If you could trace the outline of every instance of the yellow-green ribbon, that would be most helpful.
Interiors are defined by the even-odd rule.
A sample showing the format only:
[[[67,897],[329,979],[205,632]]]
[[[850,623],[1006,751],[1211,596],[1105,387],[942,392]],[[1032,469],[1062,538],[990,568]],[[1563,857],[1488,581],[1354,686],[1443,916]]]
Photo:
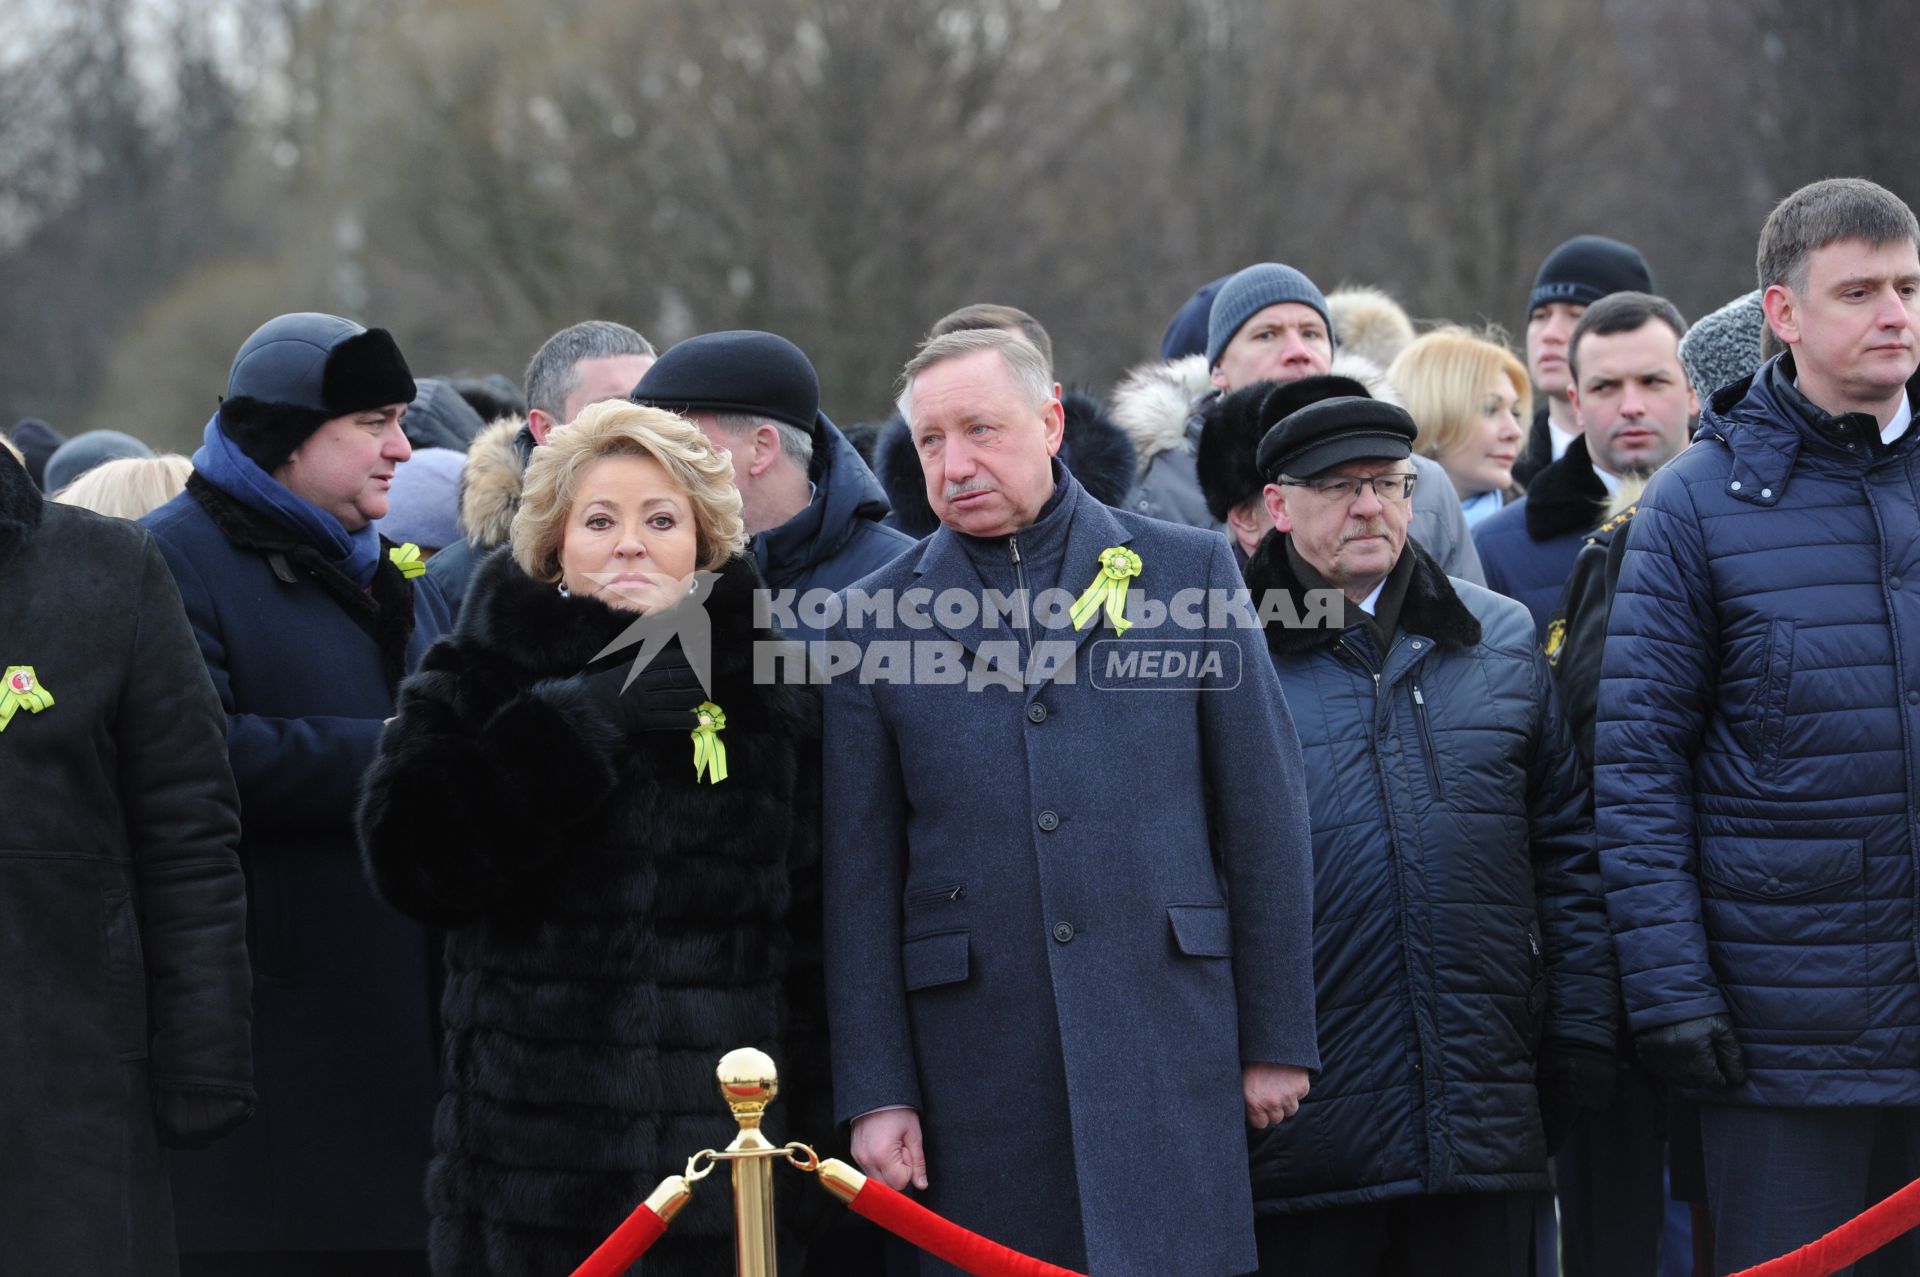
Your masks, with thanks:
[[[697,783],[704,773],[711,784],[717,784],[728,778],[726,747],[717,734],[726,728],[726,718],[721,708],[709,701],[702,703],[692,712],[696,714],[698,724],[691,734],[694,747],[694,764]]]
[[[1117,546],[1102,550],[1100,557],[1100,570],[1093,581],[1072,606],[1069,615],[1076,630],[1082,629],[1104,608],[1117,633],[1122,635],[1131,624],[1123,615],[1129,581],[1141,572],[1142,562],[1138,555],[1124,547]]]
[[[389,549],[388,557],[399,570],[404,578],[409,579],[417,578],[426,572],[427,566],[421,555],[421,548],[417,545],[410,542]]]
[[[17,711],[23,710],[36,714],[54,705],[54,697],[39,683],[32,666],[9,666],[0,680],[0,731],[4,731]]]

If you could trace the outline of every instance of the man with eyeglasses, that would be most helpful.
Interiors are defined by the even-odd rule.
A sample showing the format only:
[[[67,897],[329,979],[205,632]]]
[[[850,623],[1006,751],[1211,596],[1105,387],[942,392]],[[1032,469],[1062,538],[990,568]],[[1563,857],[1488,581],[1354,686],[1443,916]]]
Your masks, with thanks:
[[[1314,854],[1314,969],[1323,1065],[1294,1118],[1254,1136],[1250,1147],[1261,1273],[1304,1277],[1474,1274],[1519,1277],[1527,1271],[1534,1196],[1547,1186],[1547,1146],[1579,1111],[1604,1105],[1613,1082],[1614,963],[1578,766],[1529,616],[1522,605],[1446,574],[1407,533],[1418,478],[1409,462],[1416,425],[1402,408],[1366,398],[1336,396],[1273,418],[1287,400],[1268,401],[1256,457],[1273,526],[1245,570],[1305,753]]]

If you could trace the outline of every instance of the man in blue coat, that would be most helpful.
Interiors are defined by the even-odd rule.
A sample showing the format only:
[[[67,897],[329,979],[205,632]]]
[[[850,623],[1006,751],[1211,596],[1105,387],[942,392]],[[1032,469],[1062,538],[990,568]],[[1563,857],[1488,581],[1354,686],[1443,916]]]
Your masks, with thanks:
[[[364,878],[351,824],[359,783],[394,707],[395,686],[448,624],[440,594],[405,573],[371,525],[385,513],[393,472],[412,454],[400,421],[417,388],[391,336],[333,316],[300,312],[269,320],[242,345],[184,492],[145,519],[173,575],[227,719],[227,745],[243,811],[240,858],[247,882],[258,1116],[213,1152],[176,1158],[174,1186],[184,1273],[423,1273],[426,1225],[422,1194],[436,1093],[428,934],[378,902]]]
[[[1915,860],[1920,764],[1920,436],[1911,426],[1920,354],[1920,223],[1897,197],[1868,181],[1841,179],[1810,184],[1781,201],[1762,228],[1757,262],[1767,322],[1788,350],[1712,396],[1694,444],[1651,480],[1630,528],[1602,660],[1595,748],[1598,839],[1629,1014],[1643,1061],[1698,1098],[1718,1271],[1745,1268],[1800,1246],[1857,1214],[1880,1191],[1870,1168],[1920,1160],[1920,974]]]
[[[1253,1179],[1263,1272],[1282,1277],[1524,1277],[1536,1194],[1547,1186],[1547,1155],[1582,1112],[1604,1104],[1613,1086],[1614,965],[1579,768],[1529,619],[1516,603],[1446,574],[1410,537],[1414,421],[1403,409],[1365,397],[1331,397],[1297,408],[1284,387],[1269,397],[1256,461],[1273,525],[1245,569],[1306,753],[1315,856],[1315,967],[1324,1069],[1297,1116],[1253,1143]]]
[[[1592,303],[1576,321],[1566,357],[1572,384],[1567,392],[1581,428],[1561,456],[1538,472],[1526,496],[1487,517],[1473,530],[1489,587],[1526,605],[1545,646],[1552,612],[1586,539],[1604,519],[1611,499],[1630,481],[1643,480],[1681,451],[1698,404],[1676,352],[1685,323],[1672,304],[1644,292],[1620,291]]]
[[[819,409],[819,382],[813,365],[796,345],[772,333],[730,330],[692,337],[669,349],[648,371],[630,396],[634,402],[684,414],[730,457],[755,560],[772,596],[772,618],[783,631],[799,639],[818,639],[822,632],[808,621],[827,597],[883,566],[916,542],[906,534],[881,523],[891,508],[877,479],[839,429]]]
[[[1105,1275],[1242,1274],[1255,1264],[1245,1152],[1246,1126],[1265,1127],[1295,1111],[1317,1066],[1310,967],[1311,883],[1302,760],[1284,700],[1246,610],[1237,567],[1222,537],[1101,506],[1055,461],[1063,416],[1044,357],[1021,337],[977,329],[932,339],[906,368],[908,420],[943,528],[848,593],[847,613],[817,650],[834,676],[825,699],[827,966],[837,1109],[861,1166],[967,1227],[1053,1263]]]

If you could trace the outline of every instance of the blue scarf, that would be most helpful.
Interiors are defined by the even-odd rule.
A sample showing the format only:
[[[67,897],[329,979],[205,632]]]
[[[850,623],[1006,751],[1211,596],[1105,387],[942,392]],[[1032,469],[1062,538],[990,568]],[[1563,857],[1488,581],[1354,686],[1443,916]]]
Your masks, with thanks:
[[[232,442],[220,428],[218,412],[206,426],[203,446],[192,457],[193,468],[209,483],[241,504],[287,528],[363,589],[370,586],[380,560],[380,537],[371,523],[357,532],[349,533],[334,515],[302,499],[274,479]]]

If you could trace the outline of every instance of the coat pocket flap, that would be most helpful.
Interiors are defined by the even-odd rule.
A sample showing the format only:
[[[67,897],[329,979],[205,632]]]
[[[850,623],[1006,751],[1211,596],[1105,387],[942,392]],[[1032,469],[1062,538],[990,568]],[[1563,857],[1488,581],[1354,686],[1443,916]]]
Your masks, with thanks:
[[[1203,957],[1231,957],[1231,935],[1227,907],[1223,905],[1172,905],[1167,909],[1178,949],[1185,955]]]
[[[902,947],[903,970],[906,990],[911,991],[963,981],[969,974],[969,931],[951,931],[912,938],[905,941]]]
[[[1705,837],[1700,842],[1699,875],[1720,892],[1758,899],[1792,899],[1831,891],[1859,882],[1863,874],[1863,843],[1858,840],[1796,840]]]

